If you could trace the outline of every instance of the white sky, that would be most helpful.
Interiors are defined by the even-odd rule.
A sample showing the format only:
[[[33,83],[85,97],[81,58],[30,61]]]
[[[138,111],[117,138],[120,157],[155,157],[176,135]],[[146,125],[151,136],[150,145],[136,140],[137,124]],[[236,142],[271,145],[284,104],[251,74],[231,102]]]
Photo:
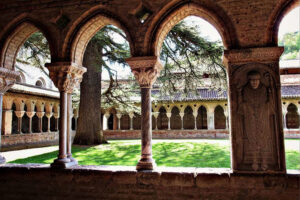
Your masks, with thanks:
[[[203,19],[198,17],[192,16],[191,16],[184,19],[187,23],[194,26],[198,26],[200,31],[200,35],[210,41],[215,41],[219,40],[220,41],[222,40],[218,31],[214,28],[215,27]],[[279,30],[279,38],[280,38],[286,33],[291,32],[300,31],[300,7],[297,7],[286,15],[283,19],[280,25]],[[112,65],[111,68],[117,71],[118,77],[119,78],[126,78],[130,73],[131,75],[131,71],[129,67],[124,68],[124,67],[117,65]],[[109,79],[108,73],[105,71],[103,71],[102,74],[103,79]]]

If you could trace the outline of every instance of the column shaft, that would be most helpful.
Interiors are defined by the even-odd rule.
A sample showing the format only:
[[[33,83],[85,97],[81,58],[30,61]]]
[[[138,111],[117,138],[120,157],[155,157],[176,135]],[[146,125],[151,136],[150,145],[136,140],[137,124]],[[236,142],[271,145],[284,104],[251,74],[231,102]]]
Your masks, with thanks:
[[[32,133],[32,117],[29,117],[29,133]]]
[[[3,108],[2,106],[3,102],[2,104],[3,100],[3,93],[0,93],[0,152],[1,150],[1,141],[2,133],[1,135],[2,131],[2,112]],[[0,155],[0,164],[2,164],[6,162],[6,159]]]

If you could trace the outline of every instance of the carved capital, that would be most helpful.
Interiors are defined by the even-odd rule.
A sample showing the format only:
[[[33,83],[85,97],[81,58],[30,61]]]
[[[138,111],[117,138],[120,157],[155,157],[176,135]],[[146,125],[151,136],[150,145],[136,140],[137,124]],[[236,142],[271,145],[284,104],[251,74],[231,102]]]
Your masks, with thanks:
[[[224,57],[223,61],[225,65],[234,64],[241,64],[257,62],[263,63],[268,62],[266,63],[273,62],[278,62],[280,57],[284,50],[284,48],[282,47],[264,47],[260,48],[255,48],[239,49],[225,50],[224,53]]]
[[[53,114],[52,112],[46,112],[45,114],[47,118],[51,118]]]
[[[172,113],[167,112],[166,114],[168,118],[171,118],[172,114]]]
[[[18,118],[22,118],[24,116],[25,112],[26,111],[14,111],[16,115]]]
[[[54,118],[57,119],[59,118],[59,113],[53,113]]]
[[[139,84],[142,88],[151,88],[162,68],[162,64],[157,56],[149,56],[145,57],[132,57],[126,60],[128,64],[129,64],[134,75]]]
[[[179,114],[182,119],[184,117],[184,113],[182,112],[179,113]]]
[[[12,87],[16,80],[19,75],[20,75],[19,72],[14,71],[1,67],[0,70],[0,93],[3,94],[9,89]]]
[[[72,93],[73,89],[79,86],[79,85],[82,80],[83,75],[86,71],[86,68],[79,66],[74,65],[76,64],[65,62],[59,62],[57,63],[47,63],[46,66],[48,68],[50,77],[57,88],[62,92]]]
[[[129,116],[131,119],[134,117],[134,113],[132,112],[131,113],[130,111]]]
[[[35,112],[26,112],[26,115],[30,118],[32,118],[35,114]]]
[[[39,117],[37,118],[42,118],[44,116],[45,112],[36,112],[36,115]]]
[[[158,118],[159,112],[154,112],[152,113],[155,118]]]
[[[122,114],[118,113],[116,115],[119,120],[122,116]]]

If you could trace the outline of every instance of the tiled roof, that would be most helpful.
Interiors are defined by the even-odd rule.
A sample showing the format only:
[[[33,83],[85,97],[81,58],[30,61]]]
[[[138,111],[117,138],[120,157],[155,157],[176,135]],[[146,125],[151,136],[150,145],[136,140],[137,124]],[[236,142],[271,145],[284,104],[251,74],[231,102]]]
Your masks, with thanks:
[[[184,95],[181,93],[177,93],[173,95],[158,96],[158,100],[161,101],[184,101],[205,100],[226,100],[227,98],[227,91],[218,91],[206,88],[202,89],[197,89],[197,94],[193,93],[189,93],[188,95]],[[292,85],[288,86],[282,86],[281,89],[281,93],[283,98],[295,98],[300,97],[300,85]],[[152,94],[158,94],[160,90],[154,90],[153,89]]]

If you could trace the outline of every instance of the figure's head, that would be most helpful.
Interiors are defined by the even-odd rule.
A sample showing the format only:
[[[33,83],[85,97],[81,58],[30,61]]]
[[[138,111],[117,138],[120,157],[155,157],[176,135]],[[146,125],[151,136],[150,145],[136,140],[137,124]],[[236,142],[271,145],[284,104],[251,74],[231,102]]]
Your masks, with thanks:
[[[250,85],[253,89],[257,89],[259,87],[260,83],[260,77],[261,79],[260,74],[260,73],[256,71],[250,71],[247,75],[248,79],[250,83]]]

